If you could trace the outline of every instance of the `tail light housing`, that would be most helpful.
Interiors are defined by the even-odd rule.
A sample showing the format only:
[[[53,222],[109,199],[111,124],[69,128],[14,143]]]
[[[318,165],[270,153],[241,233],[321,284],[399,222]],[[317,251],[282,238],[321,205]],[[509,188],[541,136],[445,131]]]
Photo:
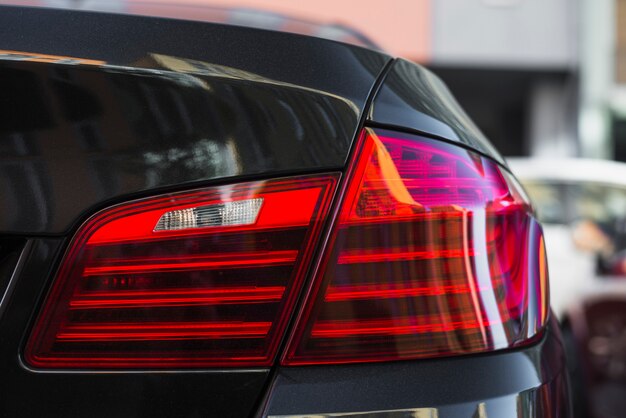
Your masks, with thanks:
[[[280,363],[286,366],[402,360],[477,353],[529,344],[539,336],[548,316],[547,270],[542,231],[521,188],[511,176],[493,161],[460,146],[417,136],[381,130],[364,129],[332,213],[330,209],[339,174],[297,177],[229,185],[144,199],[113,207],[96,214],[78,230],[63,260],[25,348],[24,361],[34,368],[99,369],[245,367],[270,366],[278,355],[282,338],[287,337]],[[295,317],[291,332],[286,326]],[[295,302],[303,292],[300,308]]]
[[[25,361],[36,368],[187,368],[249,366],[266,366],[272,363],[299,291],[335,187],[337,176],[327,175],[245,183],[141,200],[108,209],[95,215],[80,228],[71,244],[33,330],[25,351]]]
[[[363,138],[329,242],[283,361],[287,365],[384,361],[475,353],[510,347],[532,341],[545,323],[547,314],[547,269],[541,228],[532,216],[531,207],[513,178],[492,161],[466,149],[439,141],[391,132],[367,130]]]

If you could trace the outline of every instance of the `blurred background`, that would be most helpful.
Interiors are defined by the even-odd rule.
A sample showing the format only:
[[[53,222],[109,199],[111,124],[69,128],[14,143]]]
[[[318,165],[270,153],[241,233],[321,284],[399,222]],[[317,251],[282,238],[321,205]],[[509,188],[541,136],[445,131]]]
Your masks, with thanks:
[[[550,271],[552,308],[561,323],[568,356],[577,417],[625,417],[626,405],[626,0],[317,0],[313,1],[255,0],[11,0],[13,4],[74,8],[212,21],[301,33],[365,45],[376,45],[392,54],[423,64],[442,78],[465,110],[508,160],[511,168],[524,185],[544,226]]]

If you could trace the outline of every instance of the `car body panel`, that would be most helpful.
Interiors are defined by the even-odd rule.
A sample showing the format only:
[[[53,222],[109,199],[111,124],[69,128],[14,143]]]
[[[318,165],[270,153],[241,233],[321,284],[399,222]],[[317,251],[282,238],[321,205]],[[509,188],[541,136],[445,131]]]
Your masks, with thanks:
[[[8,260],[1,285],[0,356],[1,384],[0,416],[221,416],[248,416],[254,411],[271,374],[268,368],[190,371],[81,372],[71,371],[44,372],[28,369],[21,359],[23,347],[39,305],[46,294],[71,233],[84,220],[101,208],[138,197],[195,187],[303,173],[342,170],[357,131],[371,90],[390,57],[378,52],[326,40],[269,31],[178,20],[47,9],[0,7],[0,83],[5,94],[0,118],[0,235],[28,240],[24,259],[13,269]]]
[[[160,17],[216,23],[262,29],[266,29],[328,39],[374,49],[380,49],[374,42],[362,33],[348,26],[335,22],[317,22],[260,8],[240,7],[226,7],[203,2],[185,0],[175,2],[136,0],[90,0],[86,1],[62,0],[0,0],[0,4],[7,5],[65,9],[117,13],[146,16]]]
[[[375,123],[406,129],[411,129],[426,134],[452,141],[471,148],[484,154],[504,165],[506,164],[503,158],[460,107],[447,88],[440,79],[423,67],[405,60],[399,59],[394,62],[373,102],[368,115],[368,120]]]
[[[0,233],[65,234],[77,220],[105,205],[134,194],[193,183],[238,178],[275,176],[285,173],[332,171],[344,166],[370,90],[389,58],[377,52],[319,39],[268,31],[165,19],[59,10],[0,7],[0,64],[0,80],[9,100],[3,100],[0,115],[0,196]],[[52,32],[36,30],[44,20]]]
[[[524,350],[495,353],[490,355],[398,362],[382,365],[353,365],[338,367],[325,366],[319,367],[281,368],[271,386],[266,413],[270,416],[324,416],[334,414],[363,414],[376,411],[386,411],[385,417],[402,417],[414,415],[402,415],[401,411],[423,411],[417,417],[528,417],[567,417],[569,413],[569,403],[550,403],[550,399],[567,399],[567,381],[564,374],[564,364],[562,348],[558,339],[558,326],[553,319],[540,343]],[[543,409],[537,410],[536,397],[543,398]]]
[[[464,115],[432,75],[422,79],[425,69],[403,61],[395,61],[379,52],[317,38],[201,22],[63,10],[0,7],[0,85],[6,93],[0,116],[0,234],[25,241],[20,262],[8,261],[4,269],[0,323],[0,394],[0,416],[243,416],[290,413],[363,411],[367,408],[439,408],[451,417],[464,417],[484,401],[510,412],[514,398],[525,404],[520,417],[538,416],[532,408],[544,408],[545,399],[563,401],[562,353],[558,344],[558,331],[549,326],[540,342],[511,352],[422,361],[355,366],[279,368],[190,370],[154,371],[32,370],[22,360],[25,341],[72,235],[80,223],[100,209],[135,198],[190,188],[297,174],[345,171],[356,136],[364,124],[419,132],[478,151],[501,163],[502,159]],[[490,379],[507,364],[512,361],[508,375]],[[325,408],[309,407],[326,399],[330,402]],[[374,99],[378,82],[384,85]],[[398,388],[394,396],[380,396]],[[502,388],[503,378],[511,385]],[[367,106],[374,100],[373,112]]]
[[[21,349],[32,319],[33,307],[37,305],[56,265],[54,261],[63,249],[64,240],[55,238],[31,239],[25,246],[26,253],[16,268],[19,273],[11,297],[3,301],[4,314],[0,319],[0,368],[2,375],[0,382],[0,416],[91,416],[95,417],[128,416],[201,416],[239,417],[251,414],[269,374],[269,369],[227,371],[179,372],[127,372],[123,373],[83,372],[44,372],[29,370],[21,360]]]

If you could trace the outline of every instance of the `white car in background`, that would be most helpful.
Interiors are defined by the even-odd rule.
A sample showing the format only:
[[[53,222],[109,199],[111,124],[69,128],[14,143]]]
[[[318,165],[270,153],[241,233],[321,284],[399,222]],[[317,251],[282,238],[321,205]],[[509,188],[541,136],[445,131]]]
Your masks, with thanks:
[[[626,164],[609,161],[574,159],[556,160],[552,159],[521,158],[508,160],[511,170],[523,184],[535,207],[538,217],[543,224],[550,276],[551,303],[553,311],[560,320],[573,396],[573,408],[576,418],[589,417],[623,417],[626,404]]]
[[[550,275],[552,309],[560,319],[581,299],[607,293],[626,293],[626,279],[617,276],[626,276],[623,253],[626,248],[626,164],[612,161],[580,159],[511,158],[507,160],[512,171],[522,183],[533,203],[544,228]]]

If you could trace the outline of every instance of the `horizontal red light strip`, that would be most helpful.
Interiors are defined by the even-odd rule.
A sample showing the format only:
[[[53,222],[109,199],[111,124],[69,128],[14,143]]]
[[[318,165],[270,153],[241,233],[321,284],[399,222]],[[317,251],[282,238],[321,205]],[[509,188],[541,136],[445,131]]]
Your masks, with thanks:
[[[165,199],[155,205],[161,208],[128,215],[113,220],[97,229],[89,239],[88,244],[115,243],[144,240],[191,235],[212,234],[225,230],[234,232],[249,229],[250,225],[221,226],[168,231],[154,231],[155,226],[163,214],[171,211],[259,197],[264,198],[263,207],[254,225],[255,229],[304,226],[309,224],[317,202],[322,189],[321,187],[311,187],[298,190],[289,190],[258,194],[251,190],[244,194],[233,199],[221,199],[222,196],[208,195],[204,201],[199,199],[189,203],[177,205],[172,205],[170,199]],[[286,210],[294,202],[298,202],[298,210]]]
[[[321,321],[316,323],[312,331],[312,336],[316,338],[341,338],[361,336],[365,335],[370,336],[388,336],[427,333],[447,332],[456,330],[477,329],[495,324],[494,321],[457,318],[448,322],[439,323],[411,324],[408,322],[415,322],[417,318],[388,318],[390,319],[354,321]]]
[[[465,217],[472,216],[469,212],[460,207],[453,207],[456,205],[451,205],[449,210],[438,212],[426,212],[405,214],[401,213],[394,214],[393,216],[381,217],[374,216],[370,217],[355,217],[343,219],[341,224],[351,227],[355,227],[374,224],[382,226],[402,223],[400,222],[412,223],[424,221],[444,221],[448,222],[461,221]]]
[[[446,286],[415,287],[407,288],[376,288],[372,289],[372,286],[353,286],[329,287],[326,293],[324,300],[328,302],[336,302],[361,299],[392,298],[400,298],[422,296],[434,296],[450,294],[463,294],[471,292],[471,288],[466,285],[450,285]]]
[[[197,324],[187,323],[138,324],[94,325],[74,325],[57,334],[56,338],[60,341],[112,341],[177,340],[193,340],[211,338],[263,338],[268,332],[271,326],[271,322],[227,322],[223,323],[201,323]]]
[[[116,366],[121,365],[130,368],[136,367],[138,365],[147,366],[161,366],[166,365],[174,367],[182,362],[183,364],[190,360],[183,358],[177,358],[173,356],[169,357],[119,357],[115,356],[111,357],[100,357],[91,355],[87,358],[83,357],[75,357],[67,356],[57,359],[57,365],[69,367],[76,362],[83,362],[92,366],[107,364]],[[241,362],[261,361],[264,358],[260,356],[242,356],[234,355],[228,357],[230,361]],[[194,356],[192,362],[201,365],[207,362],[215,359],[214,357],[206,356]]]
[[[95,267],[86,267],[83,272],[83,276],[89,276],[113,274],[125,274],[169,271],[188,270],[206,270],[233,267],[250,267],[262,265],[272,265],[289,264],[294,263],[299,251],[286,250],[288,251],[280,251],[238,254],[236,257],[223,255],[211,257],[204,257],[204,261],[195,261],[185,262],[183,257],[180,262],[175,263],[171,262],[157,263],[144,263],[140,265],[119,265]]]
[[[375,190],[386,189],[390,187],[399,186],[411,190],[413,189],[422,191],[422,190],[431,188],[436,189],[442,189],[442,178],[425,178],[415,179],[408,177],[412,173],[403,173],[406,177],[401,178],[378,180],[369,179],[369,184],[362,187],[362,190]],[[502,188],[498,182],[492,180],[490,181],[483,178],[468,178],[454,177],[454,183],[445,184],[445,190],[468,189],[484,189],[489,188],[490,191],[498,191],[506,194],[508,190]]]
[[[97,292],[89,297],[73,299],[70,303],[70,309],[118,308],[129,307],[145,308],[171,306],[183,306],[213,304],[237,303],[272,302],[280,300],[285,290],[285,286],[275,286],[271,287],[249,287],[222,289],[198,289],[163,291],[107,292]]]
[[[386,251],[371,249],[366,252],[362,250],[354,250],[342,252],[338,259],[338,264],[374,263],[377,262],[387,262],[422,259],[426,260],[444,258],[444,259],[453,258],[471,257],[476,254],[472,249],[466,250],[461,249],[449,250],[410,251],[389,252],[390,249],[385,249]]]

